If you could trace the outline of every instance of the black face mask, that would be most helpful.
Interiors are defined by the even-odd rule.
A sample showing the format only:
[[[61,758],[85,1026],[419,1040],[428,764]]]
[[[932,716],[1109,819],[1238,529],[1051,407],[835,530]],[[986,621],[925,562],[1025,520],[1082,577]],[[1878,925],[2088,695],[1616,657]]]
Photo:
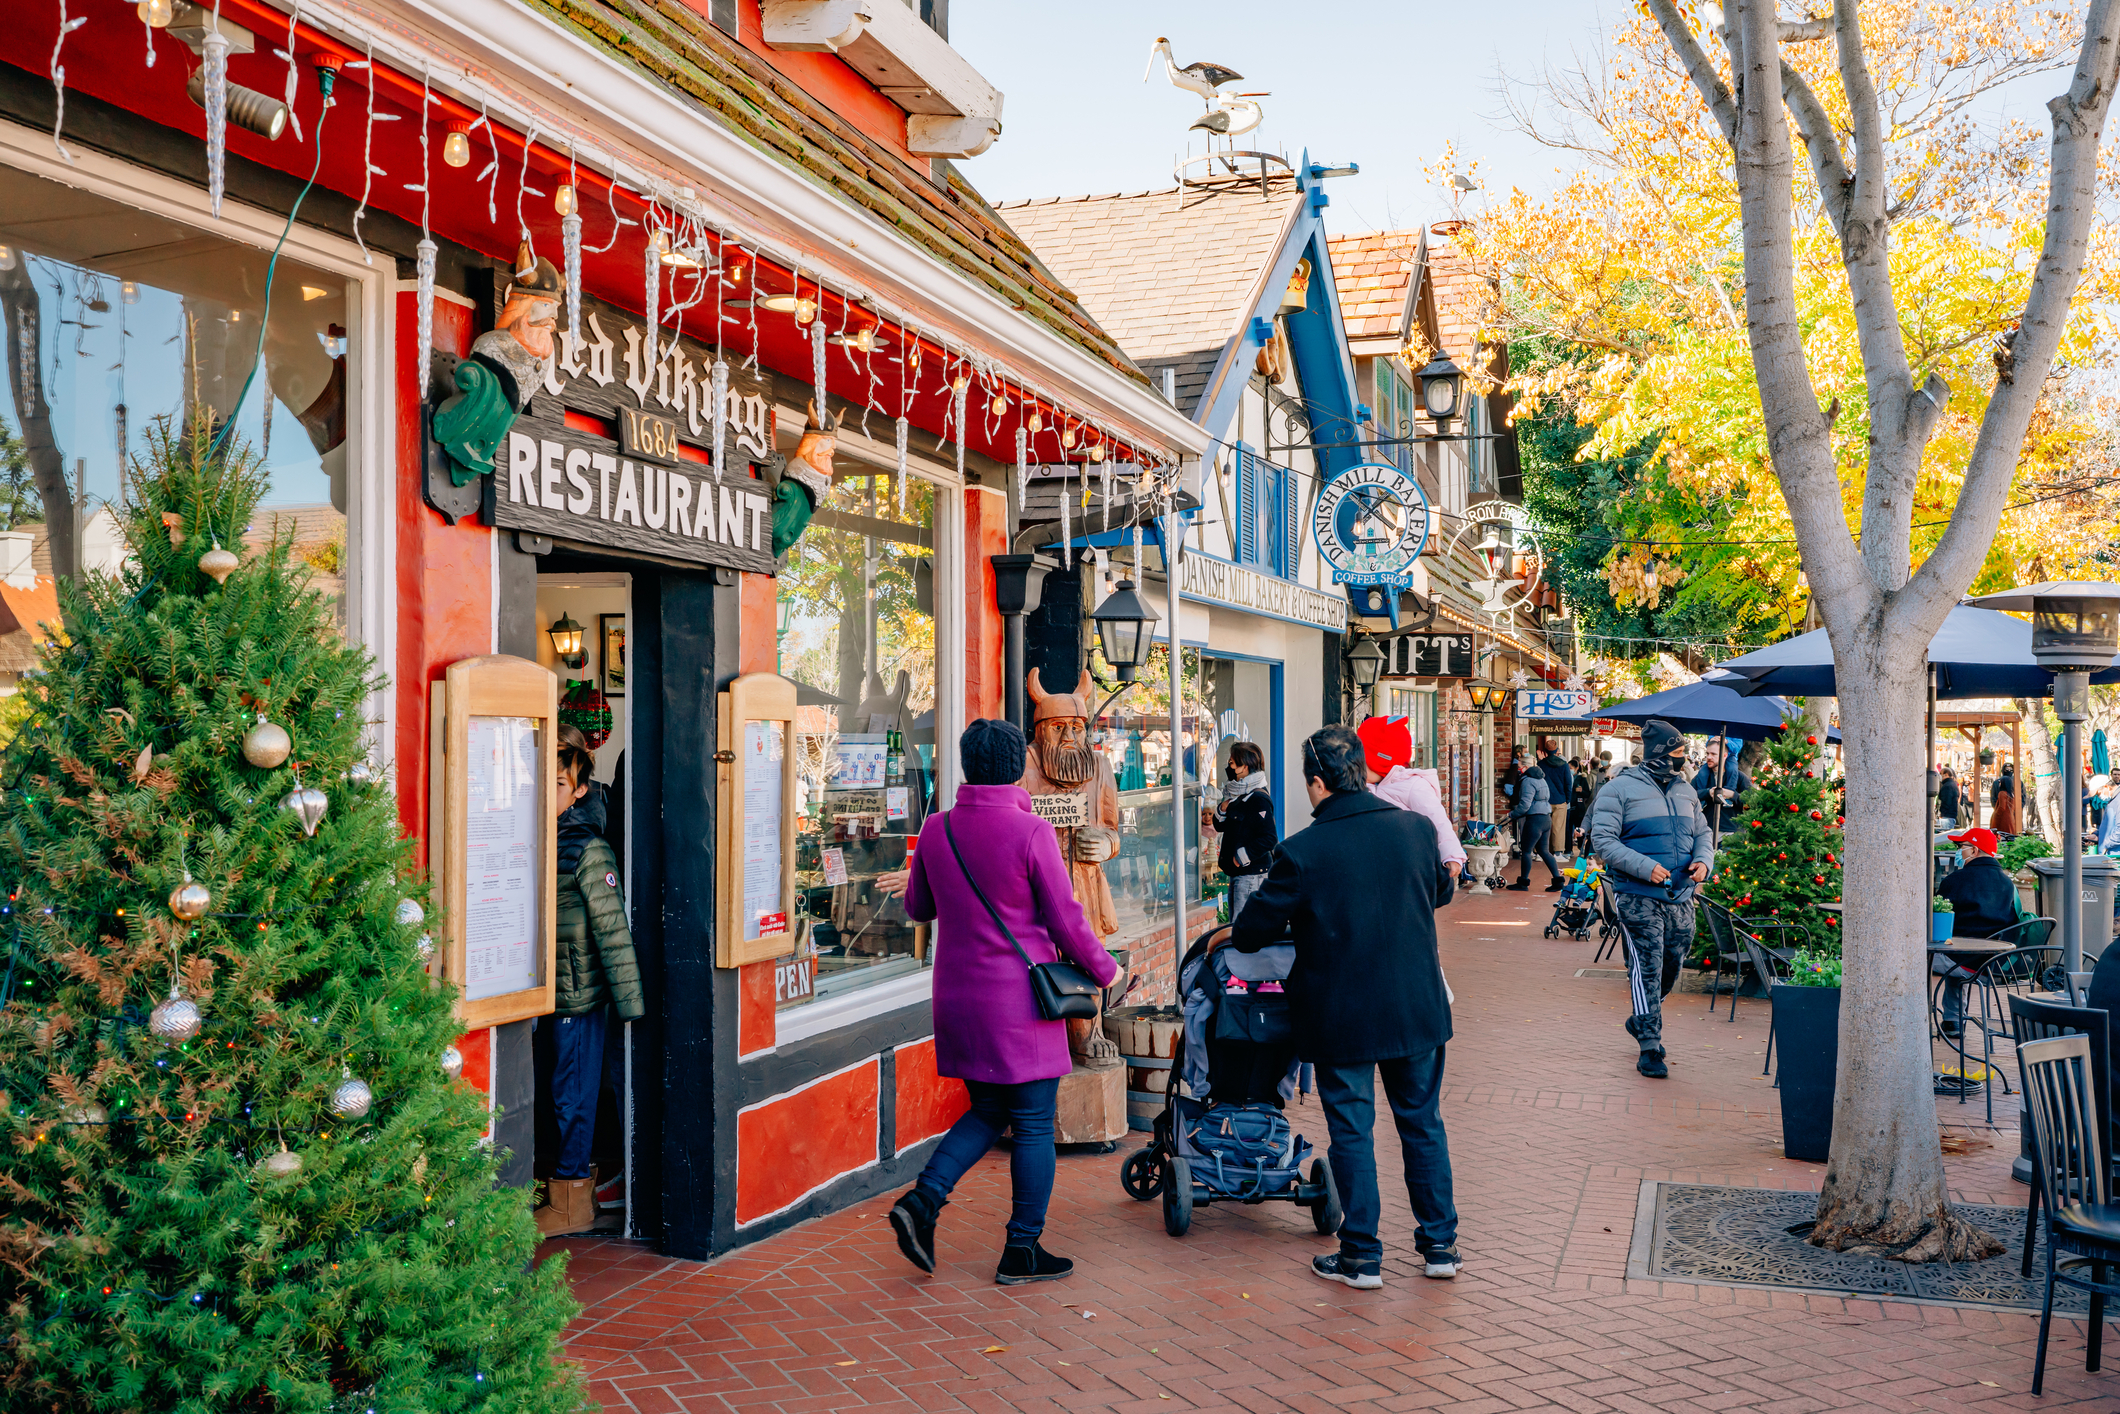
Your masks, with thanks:
[[[1666,785],[1675,778],[1682,766],[1681,760],[1675,756],[1666,754],[1658,756],[1644,757],[1644,767],[1660,785]]]

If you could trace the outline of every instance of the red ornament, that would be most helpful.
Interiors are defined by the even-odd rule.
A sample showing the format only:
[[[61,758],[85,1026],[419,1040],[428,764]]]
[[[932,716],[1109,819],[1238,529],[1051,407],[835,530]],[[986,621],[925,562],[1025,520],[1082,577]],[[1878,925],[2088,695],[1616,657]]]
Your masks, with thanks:
[[[1817,738],[1814,736],[1806,736],[1806,744],[1814,746],[1817,744]]]
[[[1788,858],[1785,853],[1778,853],[1776,857],[1778,861],[1784,861]]]
[[[1755,819],[1749,822],[1752,828],[1758,828],[1762,827],[1763,823],[1760,819]]]
[[[1822,875],[1814,875],[1813,880],[1814,884],[1822,885],[1825,882]]]
[[[1838,926],[1839,919],[1835,915],[1827,914],[1826,919],[1828,926]]]
[[[1830,863],[1835,862],[1835,857],[1832,853],[1828,853],[1824,856],[1826,861]]]
[[[1816,819],[1822,819],[1822,811],[1814,810],[1809,813],[1809,818]]]
[[[1796,802],[1789,802],[1787,808],[1792,813],[1798,811],[1799,807]]]

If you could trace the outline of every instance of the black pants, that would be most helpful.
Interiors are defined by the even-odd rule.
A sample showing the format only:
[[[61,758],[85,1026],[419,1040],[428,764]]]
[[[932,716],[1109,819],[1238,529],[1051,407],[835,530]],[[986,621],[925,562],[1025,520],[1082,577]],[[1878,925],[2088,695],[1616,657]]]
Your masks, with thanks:
[[[1529,883],[1533,851],[1541,858],[1556,883],[1560,882],[1559,868],[1551,849],[1551,815],[1528,815],[1518,817],[1519,839],[1522,861],[1518,883]]]
[[[1363,1260],[1381,1259],[1381,1199],[1374,1157],[1375,1083],[1380,1074],[1401,1144],[1410,1205],[1416,1222],[1415,1247],[1420,1254],[1455,1246],[1458,1224],[1447,1138],[1438,1105],[1444,1069],[1444,1047],[1420,1055],[1353,1064],[1317,1063],[1316,1070],[1331,1143],[1328,1158],[1343,1204],[1344,1224],[1339,1235],[1342,1252]]]

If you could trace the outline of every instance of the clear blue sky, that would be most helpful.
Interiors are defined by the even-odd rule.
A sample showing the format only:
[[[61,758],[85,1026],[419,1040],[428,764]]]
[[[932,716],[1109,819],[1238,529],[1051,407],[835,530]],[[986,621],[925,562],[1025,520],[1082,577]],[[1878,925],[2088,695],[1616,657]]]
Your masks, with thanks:
[[[1624,0],[1488,0],[1480,4],[1319,0],[1297,5],[1228,0],[1212,5],[1156,0],[1081,0],[1066,4],[958,0],[951,8],[951,43],[1005,93],[1004,134],[988,153],[961,166],[991,200],[1157,189],[1171,185],[1171,168],[1202,99],[1172,86],[1159,68],[1144,85],[1142,74],[1153,39],[1168,35],[1179,65],[1207,59],[1244,74],[1228,91],[1267,90],[1265,124],[1239,143],[1339,164],[1358,162],[1362,173],[1332,183],[1331,228],[1341,234],[1415,224],[1449,214],[1445,196],[1423,182],[1422,168],[1454,140],[1464,156],[1481,158],[1490,185],[1546,189],[1566,155],[1550,152],[1515,132],[1500,112],[1497,73],[1530,79],[1546,66],[1563,67],[1593,46],[1607,16],[1623,14]]]

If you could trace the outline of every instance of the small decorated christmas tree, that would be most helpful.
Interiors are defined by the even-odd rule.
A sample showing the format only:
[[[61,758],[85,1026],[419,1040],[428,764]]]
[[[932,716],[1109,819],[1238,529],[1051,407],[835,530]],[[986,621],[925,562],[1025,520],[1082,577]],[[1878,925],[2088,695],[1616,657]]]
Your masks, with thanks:
[[[459,1080],[451,992],[427,977],[426,888],[412,878],[392,796],[365,755],[362,703],[380,688],[367,655],[345,643],[285,538],[243,560],[236,552],[265,487],[246,449],[215,450],[210,416],[197,410],[188,426],[157,425],[122,512],[131,560],[121,576],[89,575],[61,587],[62,628],[23,687],[32,713],[0,755],[0,977],[0,1406],[12,1411],[573,1410],[584,1404],[579,1377],[554,1357],[572,1306],[558,1261],[531,1271],[536,1234],[523,1192],[495,1188],[484,1101]]]
[[[1767,757],[1742,803],[1735,830],[1721,837],[1714,878],[1704,890],[1709,898],[1740,916],[1801,923],[1811,934],[1815,946],[1838,953],[1839,918],[1813,905],[1840,899],[1843,846],[1840,793],[1832,784],[1808,773],[1822,746],[1798,722],[1767,741]]]

